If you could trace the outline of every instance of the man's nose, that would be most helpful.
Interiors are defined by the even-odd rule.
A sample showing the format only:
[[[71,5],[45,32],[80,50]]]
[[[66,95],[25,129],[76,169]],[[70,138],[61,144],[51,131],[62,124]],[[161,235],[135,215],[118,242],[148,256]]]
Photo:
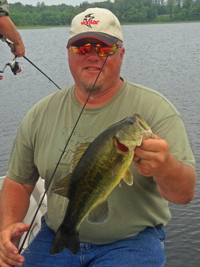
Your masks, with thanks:
[[[96,51],[94,46],[93,46],[91,51],[89,55],[97,57],[99,57],[99,56]]]

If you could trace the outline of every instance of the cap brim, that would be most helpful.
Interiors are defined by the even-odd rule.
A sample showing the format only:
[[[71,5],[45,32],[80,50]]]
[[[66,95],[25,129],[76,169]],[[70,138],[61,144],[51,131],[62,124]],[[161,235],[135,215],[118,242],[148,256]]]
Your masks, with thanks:
[[[89,38],[96,39],[100,41],[104,42],[110,45],[113,45],[117,43],[118,39],[119,38],[114,37],[104,33],[96,32],[86,32],[78,34],[71,38],[69,40],[67,44],[67,48],[68,48],[75,42],[82,39]]]

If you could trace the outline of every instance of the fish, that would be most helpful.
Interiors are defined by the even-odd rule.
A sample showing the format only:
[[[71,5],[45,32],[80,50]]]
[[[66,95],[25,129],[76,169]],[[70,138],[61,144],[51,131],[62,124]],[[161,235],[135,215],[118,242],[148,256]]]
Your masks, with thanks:
[[[72,254],[76,255],[80,249],[79,234],[79,228],[82,222],[86,217],[90,223],[105,223],[109,218],[109,208],[107,200],[108,196],[117,185],[120,184],[122,179],[129,186],[133,186],[133,177],[129,167],[133,159],[135,147],[140,146],[143,140],[149,138],[153,138],[153,134],[151,129],[140,115],[135,114],[126,118],[110,126],[102,132],[90,143],[81,144],[75,151],[73,159],[73,171],[54,185],[52,188],[53,192],[60,195],[68,198],[69,200],[64,219],[58,229],[50,248],[50,254],[54,255],[62,252],[65,248],[70,250]]]

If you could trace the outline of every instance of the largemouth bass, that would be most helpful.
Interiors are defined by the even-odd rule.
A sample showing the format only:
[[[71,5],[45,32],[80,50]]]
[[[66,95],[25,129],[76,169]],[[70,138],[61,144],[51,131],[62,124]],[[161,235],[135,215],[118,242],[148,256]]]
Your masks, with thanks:
[[[73,254],[77,254],[80,248],[79,241],[79,237],[78,228],[87,215],[90,223],[105,223],[108,219],[109,210],[107,198],[112,191],[121,181],[122,178],[130,187],[133,183],[133,178],[129,166],[133,159],[135,147],[141,145],[143,139],[154,138],[150,128],[147,124],[139,115],[135,114],[134,116],[125,118],[125,119],[109,127],[97,136],[92,143],[83,144],[78,147],[74,155],[74,170],[66,177],[62,179],[52,187],[54,192],[68,198],[69,200],[65,216],[63,221],[58,229],[55,237],[52,243],[50,251],[51,255],[57,254],[68,248]]]

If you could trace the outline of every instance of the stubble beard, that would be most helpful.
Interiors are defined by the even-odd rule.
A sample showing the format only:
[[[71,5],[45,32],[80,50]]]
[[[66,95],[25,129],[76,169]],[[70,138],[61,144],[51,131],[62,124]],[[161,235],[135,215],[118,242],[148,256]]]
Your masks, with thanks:
[[[103,81],[98,82],[98,80],[95,85],[95,86],[93,85],[95,84],[87,81],[83,81],[81,82],[83,87],[83,88],[86,93],[90,93],[92,90],[92,94],[96,94],[100,93],[103,85]],[[94,86],[94,88],[92,87]]]

